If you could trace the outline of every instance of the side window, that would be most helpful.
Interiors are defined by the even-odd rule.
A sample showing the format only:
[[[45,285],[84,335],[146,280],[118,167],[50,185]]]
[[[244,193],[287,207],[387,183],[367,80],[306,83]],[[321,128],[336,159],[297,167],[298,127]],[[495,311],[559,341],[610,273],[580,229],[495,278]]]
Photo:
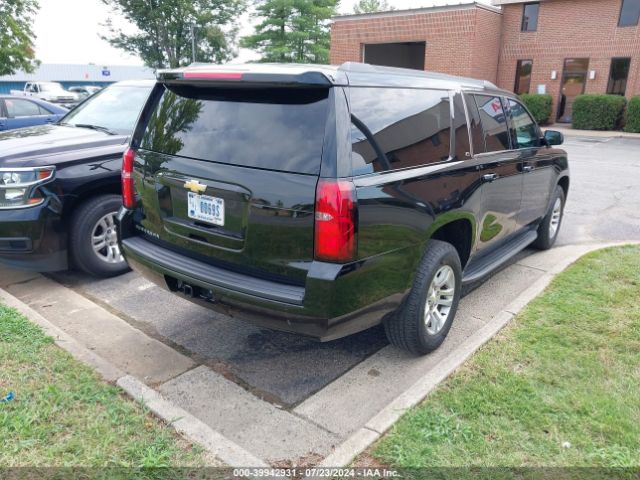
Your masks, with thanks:
[[[512,99],[508,99],[509,108],[511,113],[512,131],[512,135],[516,142],[518,148],[529,148],[539,146],[540,135],[537,125],[525,109],[522,104]]]
[[[486,152],[493,152],[510,149],[510,142],[506,116],[501,102],[500,97],[485,95],[474,95],[483,130]]]
[[[352,126],[351,130],[353,171],[354,175],[406,168],[445,161],[451,157],[451,126],[450,99],[448,91],[392,88],[368,88],[352,87],[350,91]]]
[[[38,105],[32,102],[27,100],[13,99],[5,99],[6,106],[8,115],[10,118],[19,117],[36,116],[41,114],[40,110]]]
[[[40,115],[50,115],[53,113],[41,105],[38,105],[40,113]]]

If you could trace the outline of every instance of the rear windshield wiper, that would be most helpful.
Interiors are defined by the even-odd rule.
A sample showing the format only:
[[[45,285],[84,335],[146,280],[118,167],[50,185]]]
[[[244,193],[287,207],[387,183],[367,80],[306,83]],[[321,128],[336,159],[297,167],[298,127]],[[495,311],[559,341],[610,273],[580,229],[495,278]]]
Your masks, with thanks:
[[[68,124],[80,128],[85,128],[100,131],[104,133],[106,133],[110,135],[116,135],[118,134],[105,127],[97,125],[87,124]]]

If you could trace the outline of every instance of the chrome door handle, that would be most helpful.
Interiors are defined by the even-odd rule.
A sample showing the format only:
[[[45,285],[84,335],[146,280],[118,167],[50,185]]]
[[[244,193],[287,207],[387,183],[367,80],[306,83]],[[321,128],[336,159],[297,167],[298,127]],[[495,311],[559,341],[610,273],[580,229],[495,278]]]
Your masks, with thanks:
[[[484,182],[492,182],[498,179],[498,174],[494,173],[490,173],[492,174],[484,174],[482,178]]]

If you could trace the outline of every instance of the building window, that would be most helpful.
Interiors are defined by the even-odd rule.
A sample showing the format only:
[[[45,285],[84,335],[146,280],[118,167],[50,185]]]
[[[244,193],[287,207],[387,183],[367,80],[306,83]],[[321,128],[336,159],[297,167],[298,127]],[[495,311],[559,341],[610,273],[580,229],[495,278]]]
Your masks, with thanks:
[[[531,76],[533,61],[531,60],[518,60],[517,63],[515,83],[514,92],[519,95],[531,92],[530,91]]]
[[[638,25],[640,17],[640,0],[622,0],[622,4],[620,16],[618,25],[621,27],[632,26]]]
[[[523,15],[522,20],[521,31],[525,32],[529,32],[536,31],[537,29],[539,10],[539,3],[537,2],[535,3],[530,3],[524,4],[523,9]]]
[[[607,94],[625,95],[627,80],[630,68],[631,58],[613,58],[611,64],[609,80],[607,88]]]

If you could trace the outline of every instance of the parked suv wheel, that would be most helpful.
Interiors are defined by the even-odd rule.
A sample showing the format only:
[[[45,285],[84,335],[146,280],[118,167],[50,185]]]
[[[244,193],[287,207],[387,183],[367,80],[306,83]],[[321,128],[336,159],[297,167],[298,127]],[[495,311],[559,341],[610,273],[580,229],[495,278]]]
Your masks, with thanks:
[[[457,310],[460,297],[462,272],[460,260],[456,250],[450,243],[434,240],[429,243],[428,248],[418,268],[411,291],[398,311],[384,322],[387,337],[393,345],[418,355],[426,354],[438,348],[446,337],[450,329]]]
[[[109,277],[121,274],[128,270],[128,266],[121,253],[117,241],[117,235],[115,219],[118,210],[121,204],[121,197],[117,195],[101,195],[90,199],[78,207],[73,216],[70,231],[70,252],[75,265],[82,270],[92,275],[100,277]]]
[[[557,186],[553,195],[549,210],[538,228],[538,239],[533,243],[533,247],[543,250],[551,249],[557,238],[562,222],[565,203],[565,197],[564,190],[559,186]]]

